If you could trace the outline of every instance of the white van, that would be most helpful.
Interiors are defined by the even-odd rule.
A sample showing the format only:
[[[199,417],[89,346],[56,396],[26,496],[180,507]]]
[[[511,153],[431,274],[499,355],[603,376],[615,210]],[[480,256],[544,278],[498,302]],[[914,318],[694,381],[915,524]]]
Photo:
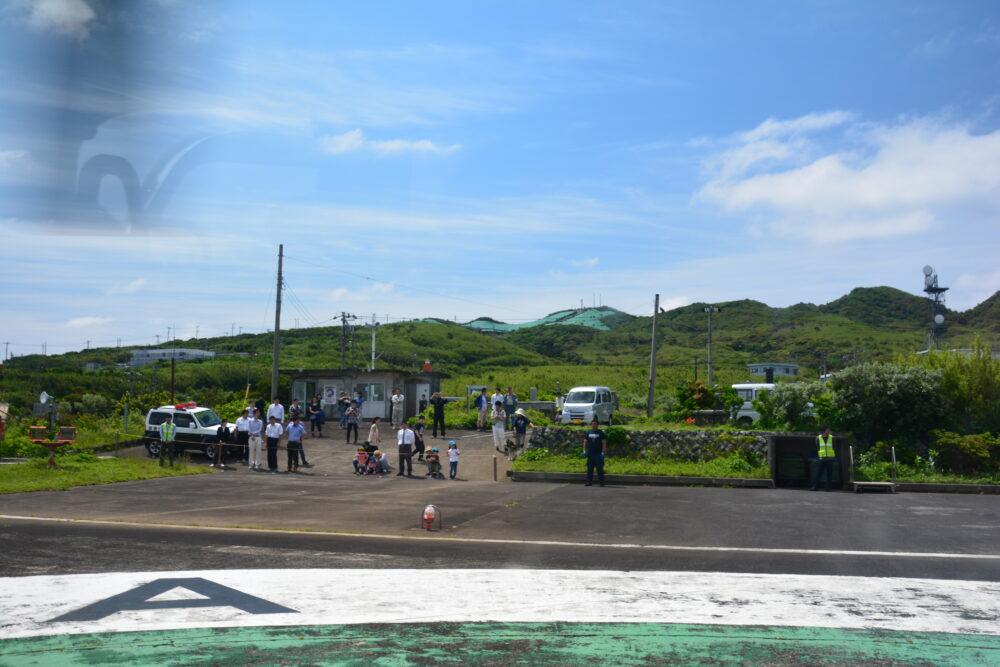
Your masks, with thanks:
[[[731,385],[739,397],[743,399],[743,403],[737,410],[734,417],[736,424],[742,426],[749,426],[760,418],[760,414],[754,409],[753,401],[757,399],[759,392],[763,390],[774,390],[775,383],[739,383]]]
[[[585,386],[572,388],[564,398],[561,415],[561,424],[588,424],[596,418],[600,423],[610,424],[614,412],[617,407],[617,394],[607,387],[599,386]]]
[[[175,427],[175,440],[178,451],[192,449],[202,452],[210,459],[216,459],[218,439],[217,431],[222,419],[210,408],[198,406],[192,402],[159,407],[149,410],[146,418],[144,439],[146,448],[152,457],[158,457],[160,453],[160,427],[168,414],[172,416]]]

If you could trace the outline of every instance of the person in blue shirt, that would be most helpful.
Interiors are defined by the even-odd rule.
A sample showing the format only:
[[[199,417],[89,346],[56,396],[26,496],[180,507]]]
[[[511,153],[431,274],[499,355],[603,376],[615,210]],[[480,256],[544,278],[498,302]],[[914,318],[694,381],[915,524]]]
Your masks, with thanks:
[[[298,472],[299,466],[299,459],[302,454],[302,442],[304,437],[306,437],[306,429],[301,423],[301,415],[295,414],[292,419],[292,423],[288,425],[286,430],[288,439],[287,446],[288,466],[285,472]]]

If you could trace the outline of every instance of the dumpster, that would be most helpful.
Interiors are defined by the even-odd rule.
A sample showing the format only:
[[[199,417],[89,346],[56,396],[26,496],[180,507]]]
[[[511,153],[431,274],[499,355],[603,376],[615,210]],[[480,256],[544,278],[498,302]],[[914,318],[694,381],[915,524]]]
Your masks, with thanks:
[[[795,433],[797,434],[776,434],[768,437],[768,455],[775,487],[806,488],[810,487],[816,470],[816,434]],[[832,488],[843,489],[847,478],[848,463],[848,438],[834,436],[834,448],[837,454],[837,462],[834,467]]]

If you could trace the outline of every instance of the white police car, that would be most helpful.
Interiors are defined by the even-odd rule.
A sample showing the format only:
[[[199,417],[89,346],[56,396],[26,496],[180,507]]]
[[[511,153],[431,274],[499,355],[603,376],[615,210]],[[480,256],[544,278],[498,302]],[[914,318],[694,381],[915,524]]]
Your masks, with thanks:
[[[153,408],[147,413],[144,440],[146,448],[152,457],[158,457],[160,453],[160,425],[164,423],[167,415],[172,415],[175,428],[175,440],[178,451],[191,449],[202,452],[210,459],[216,459],[218,440],[217,430],[222,420],[212,409],[198,406],[192,402]]]

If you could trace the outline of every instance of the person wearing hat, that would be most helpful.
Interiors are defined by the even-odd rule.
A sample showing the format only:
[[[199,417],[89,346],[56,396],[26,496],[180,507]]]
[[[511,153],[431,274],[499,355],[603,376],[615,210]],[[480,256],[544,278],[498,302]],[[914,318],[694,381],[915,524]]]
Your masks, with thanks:
[[[598,420],[594,419],[591,423],[591,430],[586,433],[584,441],[584,450],[586,454],[586,486],[592,486],[594,469],[597,469],[599,485],[605,487],[604,462],[607,449],[607,438],[605,432],[600,429]]]
[[[453,439],[449,443],[449,447],[447,451],[449,458],[449,478],[453,480],[457,478],[457,472],[460,453],[457,444]]]
[[[514,413],[513,422],[513,428],[515,436],[514,449],[508,453],[512,461],[517,456],[517,452],[521,451],[525,448],[526,432],[528,427],[533,427],[533,425],[523,409],[518,407]]]
[[[433,447],[425,457],[425,461],[428,467],[427,477],[435,478],[439,479],[443,478],[441,474],[441,469],[440,458],[437,447]]]

